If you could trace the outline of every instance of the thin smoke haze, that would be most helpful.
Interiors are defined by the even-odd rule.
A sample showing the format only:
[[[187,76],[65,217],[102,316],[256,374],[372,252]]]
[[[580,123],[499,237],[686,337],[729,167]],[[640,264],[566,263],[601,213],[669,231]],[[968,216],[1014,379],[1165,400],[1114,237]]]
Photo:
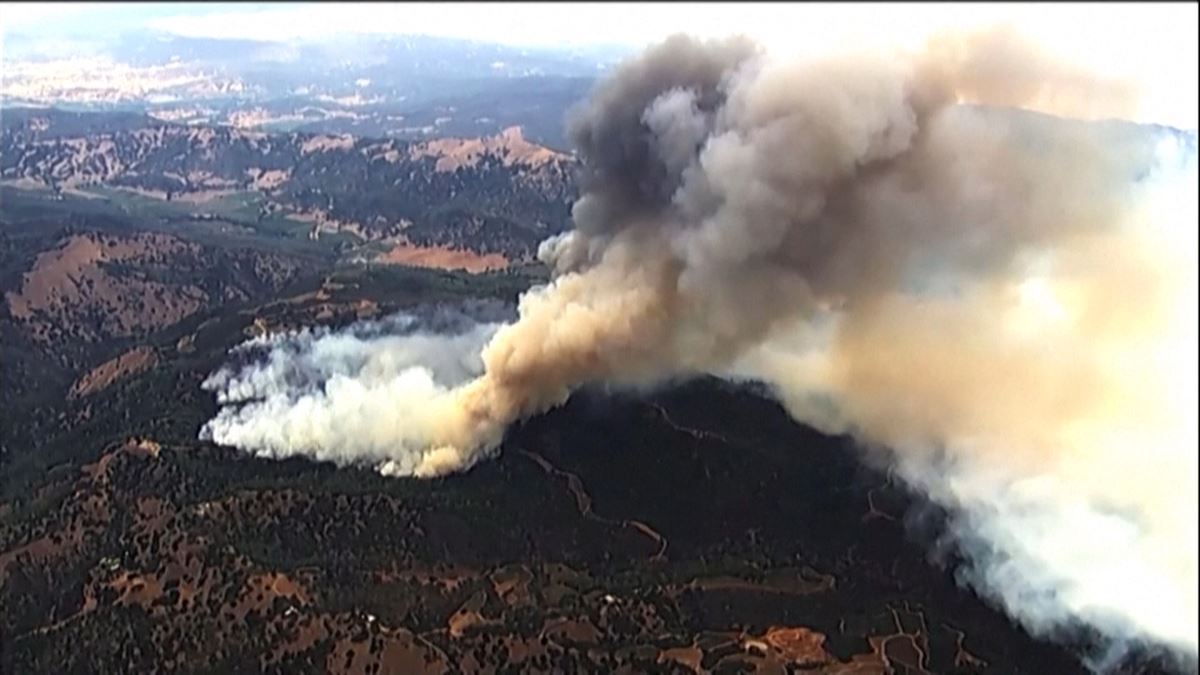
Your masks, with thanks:
[[[909,483],[954,513],[947,537],[967,558],[962,577],[1037,634],[1090,625],[1119,646],[1135,640],[1165,645],[1193,664],[1197,653],[1196,222],[1195,136],[1115,122],[1136,103],[1136,88],[1057,64],[1011,31],[937,36],[922,52],[780,61],[745,39],[707,41],[674,36],[617,69],[567,119],[581,162],[581,196],[573,208],[574,230],[543,243],[539,253],[555,277],[522,296],[515,322],[485,323],[450,334],[338,342],[339,335],[281,337],[265,361],[223,371],[205,383],[225,406],[203,432],[214,440],[268,456],[295,455],[373,464],[391,475],[433,476],[463,470],[498,450],[508,424],[563,403],[580,386],[594,382],[638,386],[703,372],[764,381],[799,421],[830,432],[851,432]],[[303,388],[287,378],[289,368],[307,373]]]

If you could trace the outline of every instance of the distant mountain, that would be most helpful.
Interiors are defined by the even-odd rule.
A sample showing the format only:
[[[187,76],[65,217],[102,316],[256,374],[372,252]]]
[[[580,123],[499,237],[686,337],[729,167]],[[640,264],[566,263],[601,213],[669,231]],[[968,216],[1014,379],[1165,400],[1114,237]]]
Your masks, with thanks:
[[[420,36],[382,36],[289,44],[243,40],[214,40],[162,35],[121,35],[88,56],[74,54],[69,58],[45,58],[39,43],[17,34],[5,35],[5,74],[0,83],[0,105],[70,106],[86,110],[120,109],[151,113],[164,120],[216,124],[281,131],[302,129],[315,132],[417,138],[491,134],[513,125],[523,126],[531,137],[562,149],[562,115],[570,104],[582,98],[596,77],[627,54],[619,48],[590,48],[586,50],[527,49],[455,39]]]
[[[125,132],[160,124],[156,119],[142,113],[126,111],[96,112],[83,112],[44,108],[0,108],[0,132],[7,134],[30,134],[40,140]]]
[[[290,99],[274,102],[262,107],[281,121],[271,124],[274,128],[323,133],[349,133],[362,136],[390,137],[419,140],[428,138],[490,135],[512,126],[520,126],[526,137],[538,143],[560,150],[569,150],[569,144],[564,135],[564,115],[570,107],[585,98],[596,80],[588,77],[539,76],[507,79],[481,78],[459,81],[453,93],[425,101],[419,100],[397,104],[375,104],[352,106],[326,101],[317,106],[295,107],[296,103]],[[288,123],[289,111],[301,110],[301,120]]]
[[[173,62],[203,64],[207,69],[255,76],[263,81],[294,76],[314,83],[333,76],[335,85],[366,76],[382,83],[404,85],[416,78],[424,80],[484,77],[520,77],[529,75],[590,76],[631,53],[628,48],[598,47],[567,49],[517,47],[455,38],[420,35],[359,35],[313,42],[283,43],[251,40],[199,38],[140,31],[114,35],[90,54],[135,67],[148,67]],[[47,60],[35,37],[6,32],[6,57],[16,62]]]
[[[205,203],[236,194],[253,193],[261,197],[256,210],[242,215],[254,221],[283,214],[312,224],[314,237],[322,231],[345,231],[369,241],[390,240],[500,255],[509,260],[529,260],[541,240],[568,227],[574,192],[572,157],[526,140],[517,126],[492,136],[414,141],[292,132],[273,134],[229,128],[171,124],[130,113],[86,113],[25,109],[0,112],[0,179],[11,186],[69,191],[106,186],[164,202],[182,202],[201,212]]]

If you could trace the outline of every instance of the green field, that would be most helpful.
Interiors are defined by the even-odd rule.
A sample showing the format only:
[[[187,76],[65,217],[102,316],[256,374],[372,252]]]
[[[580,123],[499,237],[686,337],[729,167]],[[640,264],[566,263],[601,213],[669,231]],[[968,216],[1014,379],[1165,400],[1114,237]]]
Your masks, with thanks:
[[[195,216],[220,219],[271,237],[306,238],[311,228],[310,224],[281,213],[261,215],[268,201],[262,193],[255,191],[242,191],[219,196],[207,201],[192,203],[180,199],[161,200],[117,188],[98,186],[86,189],[88,193],[104,198],[131,215],[149,215],[178,218]]]

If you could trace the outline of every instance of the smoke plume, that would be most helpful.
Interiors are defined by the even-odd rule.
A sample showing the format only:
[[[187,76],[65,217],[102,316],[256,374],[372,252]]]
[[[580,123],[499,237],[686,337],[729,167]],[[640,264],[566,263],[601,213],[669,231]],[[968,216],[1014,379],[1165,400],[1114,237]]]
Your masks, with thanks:
[[[355,338],[304,335],[282,338],[266,364],[220,373],[208,382],[226,406],[206,430],[215,440],[274,456],[288,454],[377,462],[390,473],[426,476],[461,470],[496,450],[509,423],[562,403],[585,382],[643,385],[696,372],[766,381],[797,419],[825,430],[851,432],[893,464],[899,475],[956,514],[949,535],[969,561],[963,578],[1037,633],[1085,623],[1110,636],[1163,643],[1194,659],[1197,650],[1196,223],[1195,136],[1102,119],[1126,113],[1136,91],[1049,61],[1011,33],[939,36],[922,53],[844,56],[782,63],[744,39],[708,42],[673,36],[617,70],[570,117],[567,128],[581,159],[581,196],[573,210],[575,229],[543,243],[539,255],[555,273],[551,281],[522,295],[516,322],[484,326],[449,337]],[[317,393],[293,385],[287,373],[298,367],[318,376]]]
[[[501,306],[480,303],[464,308],[441,307],[420,314],[401,313],[379,321],[357,323],[340,332],[321,328],[258,337],[235,348],[233,355],[249,362],[241,368],[226,366],[206,379],[201,387],[216,391],[221,410],[202,430],[202,437],[253,450],[261,456],[279,458],[300,455],[341,463],[372,462],[385,474],[404,475],[427,473],[421,469],[422,454],[445,421],[437,416],[441,409],[430,404],[483,372],[479,353],[508,315]]]

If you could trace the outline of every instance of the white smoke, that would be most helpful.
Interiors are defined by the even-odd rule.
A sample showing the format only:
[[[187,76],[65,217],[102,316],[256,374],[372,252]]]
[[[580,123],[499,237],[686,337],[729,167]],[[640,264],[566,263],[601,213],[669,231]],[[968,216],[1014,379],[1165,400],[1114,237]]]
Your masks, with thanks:
[[[372,463],[385,475],[421,475],[428,472],[427,450],[438,421],[429,417],[449,391],[482,373],[481,350],[502,324],[496,321],[475,323],[463,315],[440,330],[431,329],[423,318],[407,312],[378,321],[358,323],[340,331],[317,328],[259,337],[235,347],[234,354],[252,357],[242,368],[226,366],[203,381],[202,388],[215,392],[222,409],[202,428],[201,437],[223,444],[250,449],[258,456],[278,458],[300,455],[341,464]]]

